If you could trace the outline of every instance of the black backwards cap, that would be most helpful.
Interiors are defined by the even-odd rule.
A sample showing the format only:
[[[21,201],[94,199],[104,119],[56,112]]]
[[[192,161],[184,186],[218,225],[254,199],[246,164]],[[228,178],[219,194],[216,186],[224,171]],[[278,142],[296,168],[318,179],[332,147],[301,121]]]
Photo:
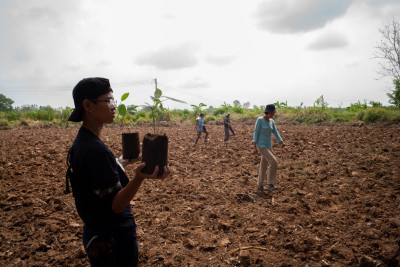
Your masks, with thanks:
[[[80,81],[74,88],[72,93],[74,101],[75,108],[68,119],[69,121],[78,122],[82,121],[83,109],[83,100],[86,99],[92,100],[97,98],[100,96],[109,92],[113,92],[108,79],[99,77],[95,77],[93,78],[85,78]]]

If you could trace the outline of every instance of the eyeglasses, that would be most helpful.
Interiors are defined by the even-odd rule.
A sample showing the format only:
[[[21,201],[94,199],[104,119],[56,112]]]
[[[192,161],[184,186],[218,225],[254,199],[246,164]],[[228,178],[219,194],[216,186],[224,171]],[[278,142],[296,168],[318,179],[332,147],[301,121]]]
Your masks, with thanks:
[[[107,102],[111,108],[112,105],[113,107],[117,107],[117,100],[113,99],[98,99],[96,100],[90,100],[90,101],[95,103],[98,102]]]

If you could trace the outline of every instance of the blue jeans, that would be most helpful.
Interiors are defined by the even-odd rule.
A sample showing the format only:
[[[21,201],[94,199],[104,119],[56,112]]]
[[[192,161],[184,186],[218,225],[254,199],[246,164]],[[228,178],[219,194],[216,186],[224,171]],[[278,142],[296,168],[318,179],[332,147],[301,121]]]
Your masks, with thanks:
[[[105,266],[138,266],[138,245],[136,237],[135,230],[133,229],[129,231],[111,236],[103,235],[84,226],[83,231],[83,244],[90,262],[90,266],[94,267]]]

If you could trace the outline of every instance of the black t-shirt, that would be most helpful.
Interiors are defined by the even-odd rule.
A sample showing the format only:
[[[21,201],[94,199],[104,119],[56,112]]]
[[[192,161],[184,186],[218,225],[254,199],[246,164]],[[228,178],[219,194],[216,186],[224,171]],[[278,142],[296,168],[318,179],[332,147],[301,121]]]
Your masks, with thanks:
[[[71,164],[73,172],[73,177],[71,181],[72,188],[77,210],[79,215],[87,227],[100,233],[111,234],[116,234],[134,230],[136,233],[136,227],[133,214],[131,212],[129,204],[121,213],[117,214],[112,211],[112,203],[115,196],[129,181],[125,173],[117,163],[113,154],[107,146],[94,134],[86,128],[81,127],[78,132],[71,149]]]

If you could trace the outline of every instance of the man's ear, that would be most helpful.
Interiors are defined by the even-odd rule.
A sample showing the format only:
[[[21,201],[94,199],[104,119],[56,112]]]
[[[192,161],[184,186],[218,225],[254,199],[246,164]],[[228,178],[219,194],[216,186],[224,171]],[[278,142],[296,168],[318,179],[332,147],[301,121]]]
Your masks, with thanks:
[[[91,112],[93,104],[93,102],[89,101],[91,100],[85,99],[83,101],[83,107],[86,113],[87,112]]]

